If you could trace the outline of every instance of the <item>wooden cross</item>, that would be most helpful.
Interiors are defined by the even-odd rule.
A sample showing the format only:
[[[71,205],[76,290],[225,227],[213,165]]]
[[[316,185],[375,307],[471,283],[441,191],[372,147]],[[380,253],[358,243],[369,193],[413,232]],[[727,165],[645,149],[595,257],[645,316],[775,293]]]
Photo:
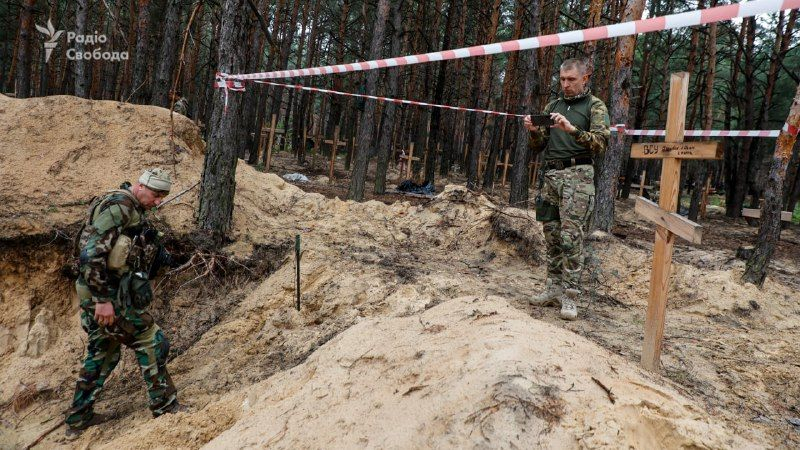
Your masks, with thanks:
[[[414,161],[418,161],[421,159],[418,157],[414,157],[414,151],[415,143],[411,142],[409,145],[409,154],[405,156],[401,156],[397,159],[404,161],[401,166],[401,170],[400,177],[403,178],[403,167],[405,170],[405,179],[410,179],[412,172],[412,166]]]
[[[537,159],[536,161],[529,162],[529,180],[531,181],[530,186],[535,188],[536,183],[538,175],[540,164]]]
[[[480,183],[483,172],[483,170],[486,165],[488,159],[488,155],[486,152],[483,152],[479,153],[478,161],[477,176],[477,182]]]
[[[743,208],[742,213],[742,217],[755,218],[760,218],[761,214],[761,210],[757,209]],[[792,221],[792,211],[781,211],[781,221],[788,222]]]
[[[510,151],[507,150],[505,153],[504,161],[503,163],[497,162],[496,167],[503,167],[501,186],[505,188],[508,168],[514,164],[509,164]]]
[[[268,139],[268,143],[266,147],[267,154],[266,159],[265,172],[269,171],[271,163],[272,149],[274,141],[275,135],[284,133],[284,130],[276,128],[276,122],[277,118],[274,113],[271,117],[271,126],[266,129],[262,129],[259,145],[259,156],[263,154],[264,142]]]
[[[662,159],[661,193],[658,205],[641,197],[636,198],[635,211],[657,224],[647,312],[641,361],[642,366],[651,371],[658,371],[663,337],[667,297],[673,249],[676,235],[694,243],[700,243],[702,238],[702,226],[675,213],[677,207],[680,184],[681,159],[721,159],[722,152],[718,142],[698,142],[684,143],[686,109],[688,93],[689,73],[683,72],[670,76],[670,90],[665,143],[646,143],[634,144],[631,149],[631,157],[636,158]]]
[[[334,168],[336,155],[338,147],[346,146],[347,145],[346,141],[339,141],[339,136],[340,128],[337,124],[334,131],[334,136],[332,140],[325,140],[324,143],[331,145],[331,150],[329,170],[329,183],[333,183],[334,177]]]
[[[711,176],[709,175],[706,179],[705,187],[703,192],[701,204],[700,209],[700,217],[704,219],[706,218],[707,207],[711,190],[710,183],[711,185]]]
[[[312,171],[316,166],[316,162],[317,154],[319,153],[320,147],[323,142],[322,131],[322,127],[320,123],[317,128],[317,134],[312,138],[314,141],[314,146],[312,150]]]

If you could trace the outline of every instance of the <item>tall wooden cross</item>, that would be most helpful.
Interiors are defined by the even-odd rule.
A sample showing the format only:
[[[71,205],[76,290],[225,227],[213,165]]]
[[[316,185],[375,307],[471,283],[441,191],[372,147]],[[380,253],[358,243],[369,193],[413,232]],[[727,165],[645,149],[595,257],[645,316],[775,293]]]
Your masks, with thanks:
[[[259,146],[259,155],[263,154],[261,149],[264,148],[265,141],[267,141],[266,150],[265,172],[269,171],[271,165],[272,149],[274,142],[275,135],[284,133],[284,130],[276,128],[276,121],[277,117],[274,113],[271,117],[271,124],[269,128],[262,130]]]
[[[664,330],[667,296],[674,243],[676,235],[693,243],[700,243],[702,238],[702,226],[675,213],[679,199],[681,159],[722,159],[722,150],[717,142],[696,142],[684,143],[685,122],[689,80],[689,73],[681,72],[670,76],[670,90],[665,143],[646,143],[634,144],[631,149],[631,157],[636,158],[662,159],[661,191],[658,205],[642,197],[636,199],[635,211],[657,224],[647,312],[641,361],[642,366],[651,371],[658,371]]]
[[[329,171],[329,183],[333,183],[334,179],[334,169],[337,151],[338,147],[346,146],[348,142],[344,141],[339,141],[339,136],[340,128],[337,124],[334,131],[334,135],[332,140],[325,140],[324,143],[331,145],[331,149]]]

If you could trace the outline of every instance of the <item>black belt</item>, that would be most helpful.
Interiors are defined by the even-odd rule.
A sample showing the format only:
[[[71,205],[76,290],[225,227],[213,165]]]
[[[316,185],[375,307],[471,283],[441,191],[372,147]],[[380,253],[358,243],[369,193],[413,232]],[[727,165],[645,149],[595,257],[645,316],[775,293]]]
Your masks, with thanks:
[[[544,166],[546,170],[560,170],[574,166],[581,165],[592,165],[594,160],[590,157],[575,157],[573,158],[551,160],[545,161]]]

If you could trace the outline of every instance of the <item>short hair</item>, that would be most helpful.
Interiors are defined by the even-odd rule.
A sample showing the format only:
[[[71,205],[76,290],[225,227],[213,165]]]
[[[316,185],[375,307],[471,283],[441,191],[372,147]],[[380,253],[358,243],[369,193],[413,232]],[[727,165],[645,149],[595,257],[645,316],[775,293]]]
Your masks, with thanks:
[[[586,60],[577,58],[570,58],[563,61],[560,67],[560,71],[561,70],[577,69],[581,74],[585,74],[589,72],[588,64]]]

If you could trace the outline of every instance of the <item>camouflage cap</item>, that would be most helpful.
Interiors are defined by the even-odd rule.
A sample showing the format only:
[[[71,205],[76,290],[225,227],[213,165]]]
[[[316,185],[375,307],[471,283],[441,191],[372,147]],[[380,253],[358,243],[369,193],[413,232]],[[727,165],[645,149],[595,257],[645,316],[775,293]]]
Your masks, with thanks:
[[[156,191],[169,192],[171,188],[171,178],[168,172],[159,168],[145,170],[138,180],[140,184],[145,186],[152,190]]]

